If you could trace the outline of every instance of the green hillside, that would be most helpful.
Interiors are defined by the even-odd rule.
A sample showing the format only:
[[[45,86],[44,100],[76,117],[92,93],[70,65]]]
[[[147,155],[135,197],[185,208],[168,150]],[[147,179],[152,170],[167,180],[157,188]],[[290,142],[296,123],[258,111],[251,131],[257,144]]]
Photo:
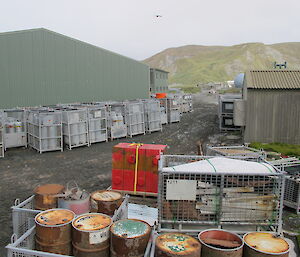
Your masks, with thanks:
[[[167,49],[143,61],[152,67],[163,69],[170,72],[169,81],[170,84],[194,85],[198,83],[216,82],[220,82],[234,79],[237,74],[249,69],[272,69],[274,61],[281,62],[287,61],[289,69],[300,69],[300,43],[297,42],[293,43],[283,43],[270,45],[266,45],[261,43],[249,43],[231,46],[203,46],[191,45]]]

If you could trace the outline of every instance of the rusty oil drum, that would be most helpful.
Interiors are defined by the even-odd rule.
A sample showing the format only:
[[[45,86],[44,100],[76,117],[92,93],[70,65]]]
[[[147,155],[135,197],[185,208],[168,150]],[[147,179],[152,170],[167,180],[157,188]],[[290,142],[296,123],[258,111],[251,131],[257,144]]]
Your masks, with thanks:
[[[96,210],[96,212],[106,214],[110,216],[113,216],[115,211],[119,208],[122,203],[123,199],[122,194],[118,192],[114,191],[106,190],[100,190],[92,193],[91,195],[92,209]]]
[[[131,256],[140,257],[144,256],[145,251],[149,240],[151,231],[151,227],[145,222],[140,220],[132,219],[123,219],[125,220],[120,220],[111,225],[110,231],[111,233],[111,238],[110,251],[111,257],[126,257]]]
[[[57,184],[46,184],[36,187],[34,190],[35,197],[34,202],[34,208],[38,210],[46,210],[50,209],[57,208],[57,198],[53,196],[64,192],[65,188],[63,185]]]
[[[275,235],[271,233],[259,232],[252,232],[244,235],[243,239],[245,244],[244,251],[244,256],[247,257],[288,257],[289,255],[289,244],[282,238],[278,237]]]
[[[243,257],[243,249],[244,243],[241,237],[234,233],[228,231],[216,229],[208,229],[210,230],[205,230],[198,234],[198,238],[201,244],[201,257]]]
[[[36,215],[35,219],[36,227],[36,235],[35,239],[36,245],[36,249],[42,251],[59,254],[66,255],[72,255],[71,236],[71,223],[75,215],[72,211],[64,209],[51,209],[42,212]]]
[[[155,241],[155,256],[158,257],[200,257],[201,255],[201,246],[199,242],[194,238],[188,235],[183,234],[179,233],[166,233],[157,237]]]
[[[72,223],[72,237],[73,253],[75,257],[109,257],[109,229],[112,223],[112,219],[108,215],[97,213],[89,213],[78,216],[74,219]]]

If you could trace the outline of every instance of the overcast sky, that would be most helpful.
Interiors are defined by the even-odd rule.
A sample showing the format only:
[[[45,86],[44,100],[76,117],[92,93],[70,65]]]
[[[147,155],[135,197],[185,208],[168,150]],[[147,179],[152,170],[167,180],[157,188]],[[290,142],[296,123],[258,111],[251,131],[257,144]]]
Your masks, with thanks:
[[[149,57],[167,48],[190,44],[201,45],[231,45],[248,42],[258,42],[271,43],[300,41],[300,0],[294,0],[170,0],[104,0],[0,0],[0,28],[1,32],[43,27],[139,60]],[[157,13],[162,18],[156,18]]]

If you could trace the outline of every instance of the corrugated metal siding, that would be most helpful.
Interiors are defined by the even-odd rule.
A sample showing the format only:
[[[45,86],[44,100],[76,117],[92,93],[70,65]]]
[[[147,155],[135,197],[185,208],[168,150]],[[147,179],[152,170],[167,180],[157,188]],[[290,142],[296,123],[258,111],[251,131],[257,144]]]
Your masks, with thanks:
[[[245,142],[265,142],[263,143],[277,142],[293,144],[300,144],[300,90],[262,90],[248,89],[246,105],[246,123],[244,139]]]
[[[247,81],[247,87],[249,88],[260,89],[300,89],[300,71],[298,70],[254,70],[246,72],[245,80]]]
[[[8,108],[18,106],[49,105],[59,103],[64,103],[80,101],[107,100],[119,100],[149,97],[149,66],[131,59],[82,42],[64,36],[44,29],[38,29],[21,32],[0,34],[0,108]]]
[[[150,87],[151,87],[151,91],[152,93],[161,92],[167,92],[168,88],[168,72],[158,69],[151,69],[151,71],[150,72],[153,77],[152,76]]]

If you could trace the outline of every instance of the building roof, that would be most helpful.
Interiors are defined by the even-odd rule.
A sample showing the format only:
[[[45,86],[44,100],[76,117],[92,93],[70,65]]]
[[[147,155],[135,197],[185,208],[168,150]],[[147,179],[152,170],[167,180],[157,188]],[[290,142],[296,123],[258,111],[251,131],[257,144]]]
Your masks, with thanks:
[[[132,58],[119,54],[106,49],[100,47],[84,41],[59,33],[45,28],[34,28],[32,29],[20,30],[16,31],[0,32],[0,36],[4,36],[12,34],[24,33],[40,31],[44,31],[44,32],[53,34],[58,36],[63,37],[76,42],[80,44],[89,46],[95,48],[100,49],[111,54],[119,56],[141,64],[149,67],[148,65],[142,62],[136,60]]]
[[[247,72],[245,77],[247,88],[254,89],[300,89],[300,70],[252,70]]]
[[[169,73],[169,72],[161,69],[155,68],[151,68],[151,70],[159,71],[160,72]]]

